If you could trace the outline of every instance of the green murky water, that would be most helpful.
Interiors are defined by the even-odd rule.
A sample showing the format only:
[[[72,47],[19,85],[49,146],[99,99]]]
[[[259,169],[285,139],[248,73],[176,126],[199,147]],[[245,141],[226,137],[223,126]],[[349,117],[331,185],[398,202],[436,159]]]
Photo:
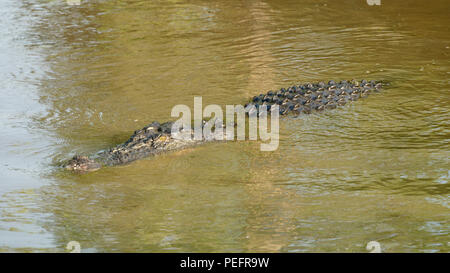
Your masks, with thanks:
[[[366,243],[376,239],[386,252],[448,252],[450,239],[449,135],[450,7],[448,1],[381,1],[381,6],[368,6],[365,0],[340,1],[82,1],[80,6],[68,6],[65,1],[3,0],[0,15],[0,145],[0,251],[63,251],[68,241],[79,241],[83,251],[210,252],[224,251],[239,252],[365,252]],[[193,95],[203,96],[204,104],[240,104],[253,95],[307,80],[379,79],[391,82],[391,87],[382,93],[335,110],[300,118],[285,117],[280,124],[281,137],[279,150],[269,153],[260,151],[258,142],[217,143],[139,161],[126,166],[109,168],[85,175],[76,175],[59,170],[57,164],[76,153],[89,154],[124,141],[135,130],[154,120],[170,120],[170,109],[177,104],[193,105]]]

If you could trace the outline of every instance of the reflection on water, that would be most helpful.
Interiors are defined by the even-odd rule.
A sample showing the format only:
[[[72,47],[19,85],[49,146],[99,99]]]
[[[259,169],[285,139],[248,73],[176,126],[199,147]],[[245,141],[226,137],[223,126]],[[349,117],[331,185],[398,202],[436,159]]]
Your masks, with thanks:
[[[204,251],[256,252],[365,251],[366,242],[379,240],[384,251],[428,252],[449,251],[449,109],[450,37],[447,1],[392,3],[369,7],[365,1],[246,1],[233,3],[220,1],[85,1],[79,6],[69,6],[62,1],[6,0],[0,19],[7,27],[0,32],[2,95],[0,149],[0,251],[63,251],[67,241],[80,241],[83,251]],[[89,154],[122,142],[135,130],[154,120],[169,121],[171,108],[177,104],[192,105],[193,95],[201,95],[205,104],[241,103],[253,95],[299,82],[351,78],[369,78],[389,81],[392,85],[382,93],[339,109],[306,117],[282,119],[280,149],[271,153],[259,152],[259,142],[217,143],[147,159],[125,166],[109,168],[85,175],[76,175],[59,170],[58,163],[76,153]]]

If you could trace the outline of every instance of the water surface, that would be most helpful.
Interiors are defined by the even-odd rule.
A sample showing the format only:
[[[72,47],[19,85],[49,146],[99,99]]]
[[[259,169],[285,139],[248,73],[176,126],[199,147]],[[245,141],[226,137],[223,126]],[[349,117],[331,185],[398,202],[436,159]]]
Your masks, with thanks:
[[[448,1],[382,1],[381,6],[370,6],[364,1],[87,1],[78,6],[67,5],[64,1],[2,0],[0,39],[0,145],[0,251],[63,252],[67,242],[76,240],[86,252],[220,252],[365,252],[367,242],[377,240],[385,252],[446,252],[450,251],[449,122],[450,26]],[[284,117],[280,125],[280,146],[276,152],[260,152],[258,142],[214,143],[84,175],[77,175],[60,170],[59,163],[75,154],[91,154],[124,141],[136,130],[155,120],[171,121],[170,110],[177,104],[193,105],[193,95],[202,96],[204,104],[240,104],[253,95],[302,82],[353,79],[385,80],[392,84],[384,92],[335,110],[298,118]]]

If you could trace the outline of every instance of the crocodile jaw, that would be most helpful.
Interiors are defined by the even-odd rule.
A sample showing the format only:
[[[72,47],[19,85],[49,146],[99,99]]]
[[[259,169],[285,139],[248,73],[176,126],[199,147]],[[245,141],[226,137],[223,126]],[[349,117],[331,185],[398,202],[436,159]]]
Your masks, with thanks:
[[[101,164],[85,156],[75,156],[70,160],[69,160],[65,167],[68,171],[69,170],[82,173],[95,171],[100,169],[102,166]]]

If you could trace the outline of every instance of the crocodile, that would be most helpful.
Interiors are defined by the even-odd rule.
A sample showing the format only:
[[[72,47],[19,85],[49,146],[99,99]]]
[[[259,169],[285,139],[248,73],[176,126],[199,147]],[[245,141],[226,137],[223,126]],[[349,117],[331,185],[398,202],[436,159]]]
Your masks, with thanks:
[[[258,111],[263,107],[268,110],[275,109],[274,105],[278,105],[278,110],[280,115],[285,116],[289,114],[296,115],[304,115],[336,108],[365,97],[374,92],[379,92],[383,86],[385,82],[363,80],[359,81],[353,80],[349,81],[345,80],[337,82],[332,80],[327,83],[323,82],[307,83],[296,85],[286,88],[282,88],[276,91],[270,91],[253,97],[244,105],[248,115],[250,109]],[[136,160],[170,151],[183,149],[211,141],[215,139],[207,138],[203,137],[199,140],[194,138],[181,138],[173,137],[171,132],[174,122],[172,121],[161,123],[154,121],[141,129],[136,131],[128,140],[114,147],[100,152],[91,156],[76,155],[63,165],[66,169],[81,173],[95,171],[105,166],[111,166],[127,164]],[[187,134],[193,135],[195,130],[188,130]]]

